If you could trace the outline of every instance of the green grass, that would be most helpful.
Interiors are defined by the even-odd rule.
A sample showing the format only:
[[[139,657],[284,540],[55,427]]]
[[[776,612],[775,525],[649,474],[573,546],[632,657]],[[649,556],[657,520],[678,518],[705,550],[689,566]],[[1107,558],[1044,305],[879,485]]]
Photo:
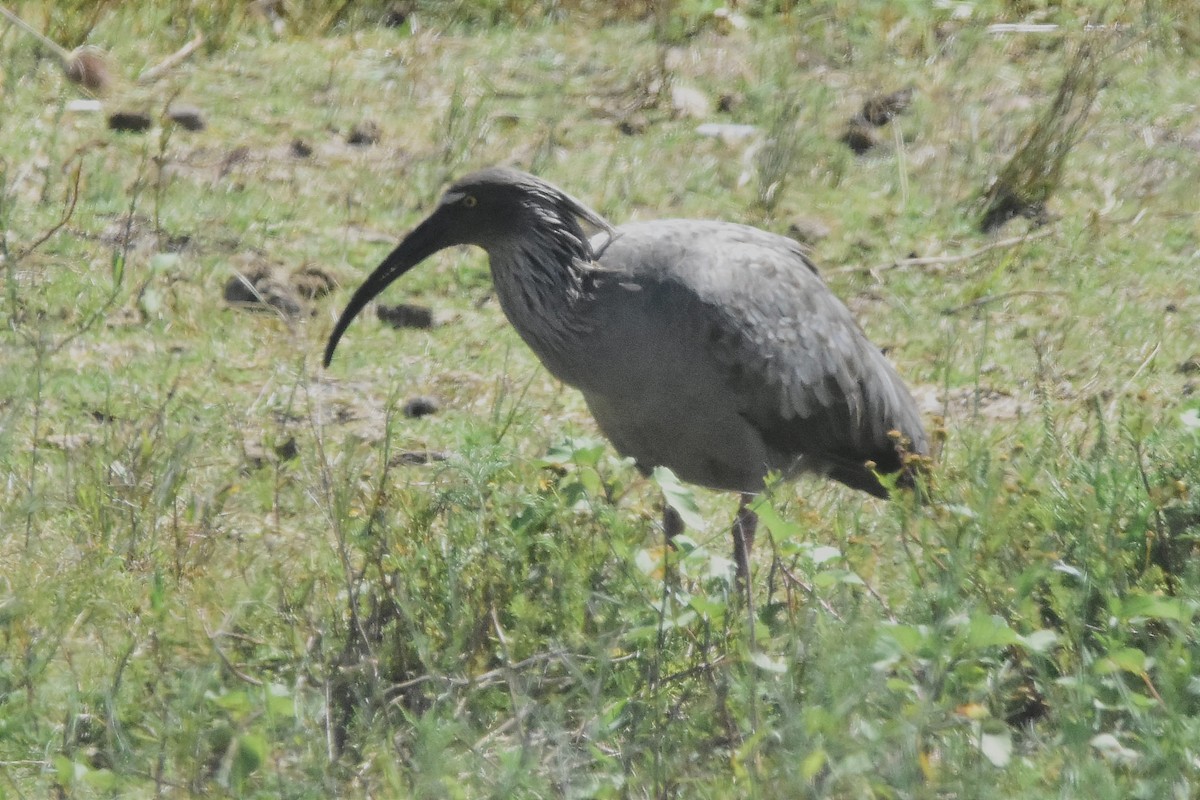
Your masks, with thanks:
[[[1200,573],[1200,453],[1194,361],[1200,355],[1195,32],[1185,3],[1154,3],[1109,14],[1126,36],[1050,201],[1046,228],[1016,219],[990,239],[977,234],[978,198],[1049,101],[1092,6],[978,2],[965,20],[928,4],[827,2],[747,8],[748,29],[721,35],[703,3],[681,3],[659,28],[634,5],[419,3],[415,28],[375,28],[369,6],[325,26],[329,8],[300,3],[281,39],[251,15],[200,18],[180,4],[71,11],[65,3],[42,27],[108,48],[120,80],[104,107],[161,111],[173,99],[203,108],[207,130],[112,134],[100,115],[68,110],[75,91],[28,40],[0,31],[0,355],[0,796],[448,797],[1185,798],[1200,792]],[[728,558],[732,497],[693,492],[702,525],[666,555],[657,530],[660,490],[600,442],[580,396],[549,378],[490,301],[486,262],[479,251],[444,253],[404,278],[386,297],[431,305],[444,323],[428,331],[393,331],[366,315],[350,329],[331,370],[318,366],[325,338],[350,291],[459,173],[499,161],[535,170],[617,221],[671,216],[724,217],[782,231],[801,213],[831,227],[814,254],[828,281],[922,399],[940,443],[931,502],[881,503],[811,479],[773,489],[764,508],[751,613],[732,599]],[[344,286],[295,320],[228,307],[225,282],[262,263],[329,270]],[[711,120],[760,125],[790,157],[765,164],[653,102],[664,61],[672,81],[736,100]],[[910,85],[916,99],[867,156],[855,158],[837,139],[866,96]],[[200,25],[211,46],[150,87],[133,78],[190,38]],[[986,26],[1027,17],[1061,23],[1060,33],[990,34]],[[382,128],[379,145],[351,148],[345,134],[366,119]],[[416,394],[438,397],[442,411],[415,421],[400,410]],[[636,110],[646,129],[626,136],[617,123]],[[427,450],[446,458],[413,466],[401,454]],[[308,160],[289,154],[294,139],[314,146]],[[764,203],[764,179],[784,179]]]

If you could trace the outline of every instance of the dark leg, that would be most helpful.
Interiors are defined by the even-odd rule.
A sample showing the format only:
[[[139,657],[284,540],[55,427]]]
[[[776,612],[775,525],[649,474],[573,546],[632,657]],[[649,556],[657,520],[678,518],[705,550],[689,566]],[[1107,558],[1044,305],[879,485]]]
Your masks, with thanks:
[[[664,500],[663,524],[662,522],[665,538],[668,544],[672,544],[673,539],[684,531],[685,526],[679,514],[668,504]]]
[[[732,530],[734,549],[733,557],[736,567],[736,575],[738,583],[742,585],[748,595],[750,590],[749,583],[749,558],[752,550],[757,524],[757,515],[747,506],[753,499],[754,495],[743,493]]]

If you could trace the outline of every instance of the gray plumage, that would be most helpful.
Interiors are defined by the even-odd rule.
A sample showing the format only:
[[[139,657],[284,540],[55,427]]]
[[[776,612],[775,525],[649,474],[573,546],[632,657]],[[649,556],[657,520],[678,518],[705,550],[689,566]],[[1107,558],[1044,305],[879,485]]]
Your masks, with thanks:
[[[520,335],[557,379],[580,389],[605,436],[644,471],[666,465],[685,481],[717,489],[756,493],[771,470],[790,477],[804,471],[822,474],[880,497],[888,495],[868,463],[881,472],[901,471],[904,457],[893,432],[901,433],[910,452],[926,453],[928,444],[914,401],[895,371],[826,286],[795,241],[751,227],[724,222],[671,219],[612,227],[594,211],[545,181],[514,170],[492,167],[466,176],[451,186],[433,214],[412,231],[354,295],[327,343],[326,365],[349,322],[385,286],[435,251],[456,244],[475,244],[487,250],[499,304]]]

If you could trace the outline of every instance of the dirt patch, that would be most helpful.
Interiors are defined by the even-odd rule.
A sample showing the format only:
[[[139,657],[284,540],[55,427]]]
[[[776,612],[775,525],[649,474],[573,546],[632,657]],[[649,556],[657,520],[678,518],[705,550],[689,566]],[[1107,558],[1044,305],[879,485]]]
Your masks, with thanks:
[[[996,388],[967,386],[948,389],[942,387],[925,384],[912,387],[912,394],[923,416],[941,415],[950,418],[960,418],[978,416],[983,419],[993,421],[1017,420],[1028,416],[1036,407],[1034,398],[1023,398]]]

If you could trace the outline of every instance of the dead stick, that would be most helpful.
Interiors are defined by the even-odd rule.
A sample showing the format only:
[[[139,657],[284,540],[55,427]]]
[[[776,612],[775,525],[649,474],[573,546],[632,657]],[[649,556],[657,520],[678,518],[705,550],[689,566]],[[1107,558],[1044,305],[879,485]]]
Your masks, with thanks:
[[[198,33],[195,37],[177,51],[153,67],[147,69],[138,77],[137,82],[144,85],[152,83],[177,66],[189,57],[202,45],[204,38],[202,33]]]
[[[1017,245],[1042,238],[1054,232],[1048,228],[1035,233],[999,240],[959,255],[911,258],[894,260],[873,267],[849,266],[821,270],[823,274],[855,272],[876,272],[899,268],[950,264],[973,259],[990,250]]]

